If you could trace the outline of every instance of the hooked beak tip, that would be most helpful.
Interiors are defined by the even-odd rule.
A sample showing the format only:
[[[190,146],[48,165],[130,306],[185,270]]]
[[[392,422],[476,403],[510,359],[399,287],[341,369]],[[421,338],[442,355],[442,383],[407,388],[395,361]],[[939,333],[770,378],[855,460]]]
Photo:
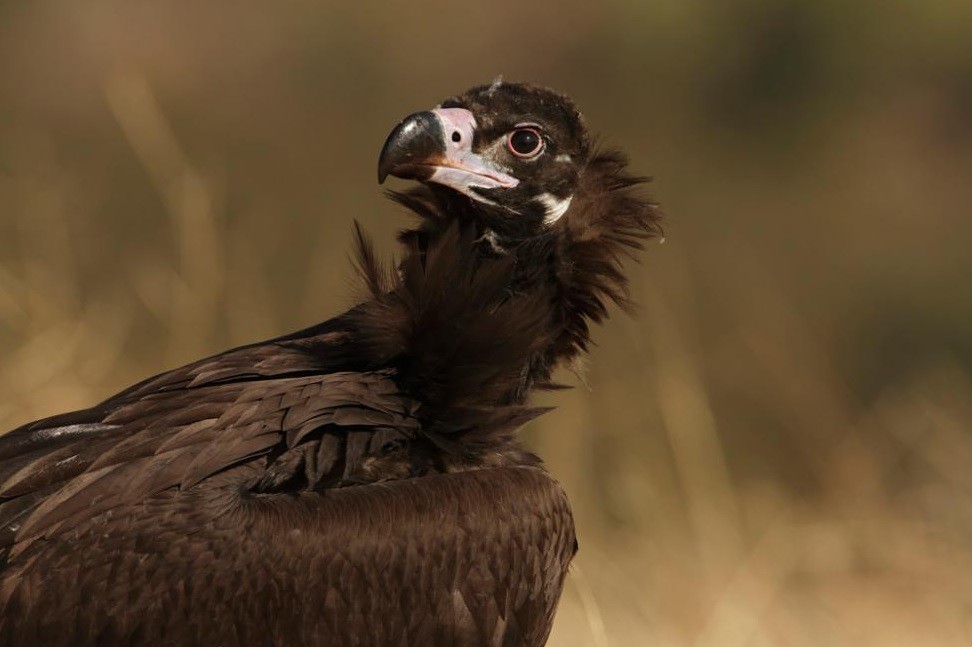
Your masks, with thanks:
[[[407,179],[413,179],[411,171],[424,161],[444,154],[445,150],[443,131],[438,119],[431,111],[423,111],[409,116],[402,120],[390,134],[383,145],[378,162],[378,180],[381,185],[389,175],[394,175]]]

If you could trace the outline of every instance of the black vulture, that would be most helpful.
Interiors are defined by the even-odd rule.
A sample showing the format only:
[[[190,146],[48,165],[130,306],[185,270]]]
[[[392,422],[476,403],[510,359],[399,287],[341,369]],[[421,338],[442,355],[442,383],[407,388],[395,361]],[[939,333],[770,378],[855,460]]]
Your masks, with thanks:
[[[369,295],[354,309],[309,329],[215,355],[138,383],[94,407],[34,422],[0,437],[0,645],[543,645],[577,544],[565,492],[516,438],[517,428],[543,411],[526,404],[531,389],[550,386],[553,368],[586,350],[589,324],[605,317],[607,301],[627,304],[621,258],[658,230],[654,205],[633,190],[642,179],[628,175],[621,154],[594,152],[581,117],[567,97],[532,85],[494,82],[407,118],[390,134],[379,160],[379,180],[390,174],[422,181],[417,189],[392,196],[420,217],[420,225],[402,234],[403,258],[394,268],[383,267],[359,231],[357,261]]]

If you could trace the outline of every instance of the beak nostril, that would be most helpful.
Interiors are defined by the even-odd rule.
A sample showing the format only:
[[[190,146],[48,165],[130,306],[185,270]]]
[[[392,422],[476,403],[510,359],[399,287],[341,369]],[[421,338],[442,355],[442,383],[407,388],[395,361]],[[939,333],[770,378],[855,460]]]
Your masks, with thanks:
[[[452,141],[458,143],[461,141],[461,133],[458,131],[454,131],[451,136]]]

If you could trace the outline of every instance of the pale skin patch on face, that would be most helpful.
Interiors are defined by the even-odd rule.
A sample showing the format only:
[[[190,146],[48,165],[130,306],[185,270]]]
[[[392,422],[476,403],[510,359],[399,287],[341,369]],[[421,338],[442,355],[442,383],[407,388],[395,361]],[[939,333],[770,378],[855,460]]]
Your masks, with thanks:
[[[449,186],[461,193],[481,202],[493,205],[493,201],[482,196],[476,189],[512,188],[519,184],[519,180],[506,172],[496,164],[491,149],[478,154],[471,149],[477,124],[471,112],[460,108],[436,109],[433,113],[438,120],[444,137],[445,153],[442,160],[434,166],[429,181]],[[408,124],[408,127],[418,127],[415,122]]]
[[[545,213],[544,222],[549,225],[555,223],[562,217],[569,207],[573,196],[569,196],[565,198],[558,198],[549,193],[543,193],[535,199],[544,207]]]
[[[571,156],[567,154],[560,154],[555,157],[553,161],[560,163],[568,163],[572,162]]]

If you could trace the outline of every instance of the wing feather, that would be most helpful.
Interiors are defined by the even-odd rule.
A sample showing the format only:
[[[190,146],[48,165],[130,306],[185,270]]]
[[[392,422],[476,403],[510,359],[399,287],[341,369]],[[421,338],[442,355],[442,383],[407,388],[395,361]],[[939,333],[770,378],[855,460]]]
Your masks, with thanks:
[[[293,482],[308,487],[340,470],[332,482],[357,471],[371,450],[370,435],[395,426],[410,432],[419,426],[413,415],[418,405],[402,394],[391,371],[359,372],[340,369],[340,363],[328,361],[330,347],[344,342],[346,335],[326,329],[314,339],[291,338],[239,349],[148,379],[93,408],[33,423],[0,437],[0,561],[6,548],[33,537],[55,535],[99,514],[130,505],[169,488],[200,488],[210,476],[245,463],[253,463],[265,471],[260,484],[277,489]],[[334,349],[335,356],[343,356],[344,350]]]

